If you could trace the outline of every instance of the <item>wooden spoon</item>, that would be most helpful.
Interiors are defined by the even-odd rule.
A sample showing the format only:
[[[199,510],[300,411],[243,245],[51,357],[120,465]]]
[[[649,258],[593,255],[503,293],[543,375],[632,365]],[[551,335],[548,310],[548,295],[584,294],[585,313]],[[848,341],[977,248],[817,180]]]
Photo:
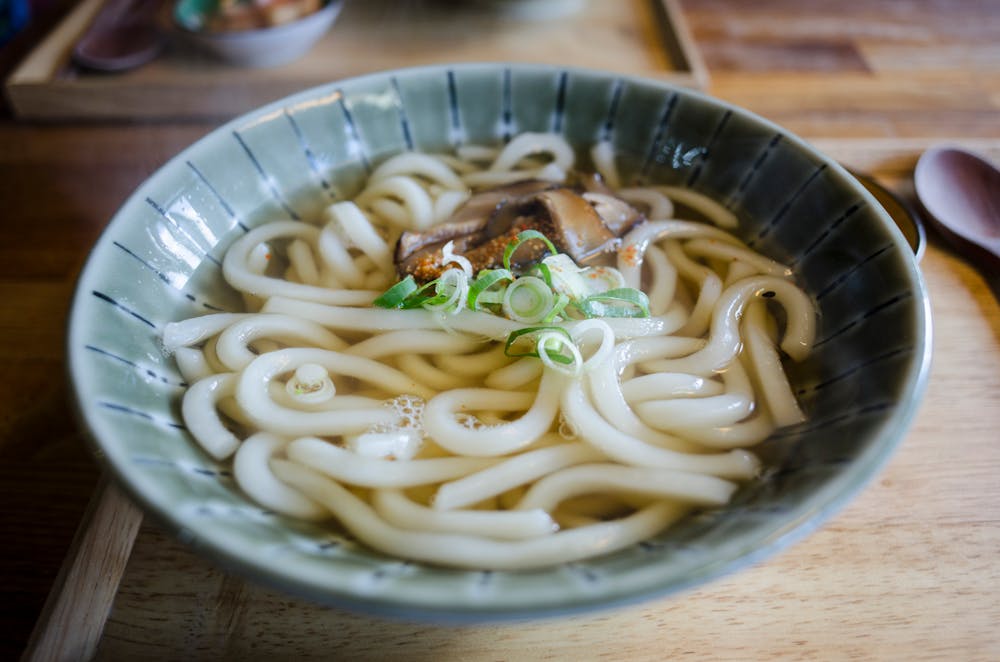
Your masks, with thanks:
[[[91,25],[75,46],[73,56],[76,63],[87,68],[110,72],[123,71],[137,67],[155,58],[163,47],[165,37],[158,25],[158,16],[162,0],[109,0],[100,11]]]
[[[914,178],[917,195],[928,213],[928,217],[963,254],[977,259],[983,267],[994,273],[1000,273],[1000,170],[980,156],[955,147],[936,147],[925,152],[918,161]]]

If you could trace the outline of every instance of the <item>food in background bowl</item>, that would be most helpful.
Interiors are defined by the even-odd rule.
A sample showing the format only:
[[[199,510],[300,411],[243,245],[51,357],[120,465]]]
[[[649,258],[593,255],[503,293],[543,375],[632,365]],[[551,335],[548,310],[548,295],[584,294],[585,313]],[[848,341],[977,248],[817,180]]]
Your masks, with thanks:
[[[523,65],[459,65],[405,70],[353,79],[302,93],[239,118],[191,147],[150,179],[123,207],[96,248],[80,280],[70,331],[71,368],[80,411],[104,459],[135,499],[200,548],[229,567],[319,600],[414,617],[486,618],[570,611],[619,603],[691,586],[762,557],[817,526],[874,475],[912,421],[926,379],[929,350],[927,303],[920,278],[903,237],[870,195],[840,167],[776,126],[722,102],[661,83],[604,73]],[[226,281],[228,254],[275,223],[311,228],[332,203],[377,204],[358,195],[381,168],[410,152],[459,154],[481,144],[498,150],[523,133],[558,135],[572,148],[577,168],[613,171],[599,162],[611,153],[617,190],[648,185],[698,193],[682,202],[691,208],[708,198],[738,223],[731,232],[745,245],[790,269],[795,282],[816,305],[816,340],[809,355],[786,365],[788,383],[806,419],[767,435],[752,448],[765,470],[742,483],[726,504],[698,508],[666,529],[608,554],[582,560],[553,559],[530,570],[453,569],[401,548],[389,556],[371,549],[361,532],[291,519],[246,497],[227,463],[215,460],[196,443],[181,412],[186,379],[160,341],[169,325],[210,313],[244,314],[247,303]],[[326,378],[316,370],[298,379],[272,381],[266,392],[276,398],[323,391]],[[374,297],[394,286],[387,275],[355,253],[350,260]],[[276,260],[311,274],[305,253],[282,239]],[[340,310],[322,330],[359,346],[369,342],[343,326]],[[797,317],[773,306],[777,329],[762,325],[769,343]],[[650,290],[668,283],[661,261],[646,273]],[[404,198],[391,194],[378,205],[386,216],[406,207]],[[251,362],[283,349],[264,343],[248,353]],[[282,441],[262,445],[258,467],[272,471],[267,455]],[[587,445],[609,441],[604,429],[587,428]],[[362,440],[345,440],[334,452],[358,454]],[[319,302],[371,312],[363,301]],[[461,368],[449,364],[443,375],[462,377]],[[425,315],[425,310],[380,310],[389,313]],[[266,251],[253,257],[265,275]],[[355,392],[357,396],[385,399],[380,392]],[[396,459],[385,464],[404,464],[405,443]],[[610,302],[627,308],[640,297]],[[594,144],[607,145],[592,157],[587,154]],[[729,258],[709,258],[721,267]],[[499,401],[496,416],[506,420]]]
[[[292,62],[305,54],[324,36],[339,14],[343,0],[229,0],[217,2],[213,0],[179,0],[174,7],[174,22],[183,41],[228,63],[247,67],[274,67]]]
[[[319,10],[322,5],[321,0],[219,0],[204,16],[204,29],[210,32],[225,32],[268,28],[290,23],[305,17]]]

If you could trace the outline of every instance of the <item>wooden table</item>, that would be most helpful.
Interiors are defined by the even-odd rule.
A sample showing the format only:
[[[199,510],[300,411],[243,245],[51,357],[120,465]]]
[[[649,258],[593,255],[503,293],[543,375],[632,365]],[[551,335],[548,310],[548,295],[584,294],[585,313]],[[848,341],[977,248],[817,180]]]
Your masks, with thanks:
[[[64,367],[64,326],[74,277],[106,221],[131,190],[170,156],[212,128],[214,123],[27,124],[0,119],[0,292],[5,302],[0,315],[0,520],[1,659],[21,654],[49,591],[113,605],[102,634],[100,608],[73,611],[71,626],[58,631],[72,640],[92,624],[100,638],[73,642],[78,655],[90,645],[101,659],[379,658],[417,660],[636,659],[1000,659],[1000,327],[997,288],[933,236],[922,264],[932,302],[935,356],[927,397],[913,429],[879,479],[822,530],[773,559],[688,593],[615,612],[511,626],[452,628],[384,621],[322,608],[252,585],[214,568],[144,522],[116,587],[112,562],[102,583],[63,586],[55,577],[99,476],[70,413]],[[871,171],[906,194],[915,159],[926,146],[944,140],[964,143],[1000,162],[1000,6],[979,2],[839,2],[689,0],[684,7],[711,75],[710,93],[750,108],[799,133],[848,165]],[[126,509],[111,527],[138,522]]]

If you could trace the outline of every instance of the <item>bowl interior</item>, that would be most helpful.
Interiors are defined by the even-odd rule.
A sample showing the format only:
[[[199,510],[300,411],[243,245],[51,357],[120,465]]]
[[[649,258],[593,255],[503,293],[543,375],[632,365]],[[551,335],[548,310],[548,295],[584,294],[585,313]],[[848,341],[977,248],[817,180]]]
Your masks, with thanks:
[[[693,92],[650,81],[588,71],[537,66],[484,64],[419,68],[357,78],[304,92],[253,112],[218,129],[169,162],[127,201],[99,241],[80,279],[68,338],[72,380],[81,415],[99,454],[136,500],[185,540],[231,569],[317,600],[385,613],[461,620],[550,614],[628,602],[694,585],[767,555],[816,527],[871,478],[909,427],[923,390],[929,358],[929,322],[926,295],[905,240],[873,198],[839,166],[770,122]],[[607,557],[531,572],[467,572],[398,561],[367,550],[347,536],[327,528],[292,522],[258,508],[240,494],[227,468],[201,452],[185,431],[178,411],[183,379],[158,342],[164,323],[208,312],[239,310],[239,300],[223,281],[219,262],[227,246],[249,228],[275,218],[310,218],[331,201],[351,197],[377,162],[403,150],[450,151],[460,143],[498,143],[524,130],[560,132],[583,153],[596,139],[612,139],[627,180],[689,186],[720,201],[740,216],[740,237],[762,252],[789,265],[820,308],[817,347],[806,361],[790,366],[791,378],[809,421],[780,431],[757,448],[769,469],[722,510],[702,512],[650,541]]]

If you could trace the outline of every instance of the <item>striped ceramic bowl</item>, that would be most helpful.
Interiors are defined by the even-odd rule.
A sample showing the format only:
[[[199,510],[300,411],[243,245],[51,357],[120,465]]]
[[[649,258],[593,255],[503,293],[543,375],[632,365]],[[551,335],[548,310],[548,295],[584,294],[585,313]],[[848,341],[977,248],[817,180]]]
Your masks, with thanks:
[[[905,240],[871,195],[835,163],[779,127],[736,107],[663,83],[592,71],[524,65],[475,64],[419,68],[369,75],[309,90],[244,115],[209,134],[165,165],[125,203],[96,245],[78,284],[69,331],[70,370],[81,420],[102,460],[141,507],[201,552],[239,574],[323,602],[408,617],[472,620],[560,613],[626,603],[691,587],[765,557],[816,528],[870,480],[906,433],[925,387],[930,353],[930,323],[925,289]],[[249,228],[278,217],[306,218],[324,206],[357,190],[373,165],[401,150],[446,151],[461,143],[497,143],[523,131],[555,131],[582,148],[602,138],[613,141],[628,180],[689,186],[726,204],[742,221],[739,233],[750,245],[791,267],[820,310],[817,347],[809,359],[791,368],[791,377],[809,421],[776,434],[756,449],[771,469],[741,490],[728,507],[695,515],[655,539],[602,558],[529,572],[473,572],[438,568],[386,558],[327,528],[287,521],[254,505],[241,494],[228,471],[199,450],[178,418],[182,381],[172,360],[160,349],[159,338],[165,323],[210,311],[239,309],[240,302],[221,277],[220,260],[227,246]]]

